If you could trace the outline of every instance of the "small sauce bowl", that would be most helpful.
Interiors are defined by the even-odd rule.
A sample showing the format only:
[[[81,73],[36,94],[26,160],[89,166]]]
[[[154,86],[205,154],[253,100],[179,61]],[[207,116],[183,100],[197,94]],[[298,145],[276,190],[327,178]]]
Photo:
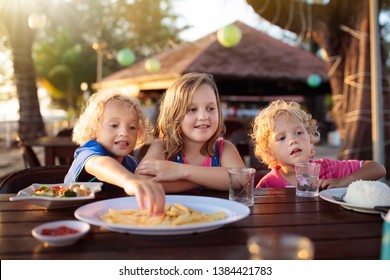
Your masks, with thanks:
[[[45,243],[45,245],[53,247],[58,247],[65,246],[73,244],[81,238],[87,234],[90,229],[90,225],[87,223],[75,220],[65,220],[61,221],[58,221],[42,224],[32,229],[32,235],[38,240]],[[55,235],[48,235],[47,232],[51,232]]]

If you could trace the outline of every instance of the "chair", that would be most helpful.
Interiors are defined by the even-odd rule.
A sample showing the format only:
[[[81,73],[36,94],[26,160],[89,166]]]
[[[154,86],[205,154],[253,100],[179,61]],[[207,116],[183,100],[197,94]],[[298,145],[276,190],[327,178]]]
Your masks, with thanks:
[[[32,148],[31,146],[26,146],[23,141],[18,135],[16,138],[17,144],[20,150],[23,160],[25,168],[42,166],[36,154]]]
[[[19,148],[23,158],[25,168],[33,167],[37,167],[41,166],[41,164],[36,154],[32,148],[33,147],[23,145],[22,142],[19,142]]]
[[[64,182],[64,178],[67,173],[70,166],[68,165],[57,165],[55,166],[49,166],[33,167],[17,171],[7,176],[3,181],[0,186],[0,193],[16,193],[21,190],[29,186],[34,183],[48,183],[46,184],[55,183],[60,183]]]
[[[262,169],[256,169],[255,177],[254,182],[254,186],[256,187],[260,181],[264,176],[270,172],[270,170]]]
[[[139,161],[141,161],[147,152],[150,146],[150,144],[144,144],[143,146],[135,150],[134,149],[133,155],[137,158],[138,158]]]
[[[69,128],[65,128],[59,131],[56,135],[58,137],[72,137],[73,129],[72,127],[67,127]]]
[[[72,136],[73,131],[73,127],[67,127],[69,128],[65,128],[59,131],[56,136],[59,137],[67,137],[71,138]],[[62,165],[67,165],[72,163],[74,158],[73,159],[73,154],[72,156],[66,157],[58,157],[59,164]]]

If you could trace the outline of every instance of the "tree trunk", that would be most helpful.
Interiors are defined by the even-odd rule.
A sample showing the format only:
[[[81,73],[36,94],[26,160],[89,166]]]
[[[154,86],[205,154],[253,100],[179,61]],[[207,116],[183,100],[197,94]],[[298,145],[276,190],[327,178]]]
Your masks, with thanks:
[[[339,157],[343,159],[373,159],[371,122],[372,115],[371,106],[370,59],[369,0],[331,0],[328,5],[307,5],[302,1],[288,0],[284,1],[246,0],[259,15],[274,24],[300,35],[302,40],[311,39],[327,52],[327,64],[333,100],[332,114],[341,137],[342,147]],[[383,103],[384,119],[387,120],[390,107],[387,74],[385,70],[385,60],[382,58],[383,80]],[[386,168],[390,168],[390,154],[389,145],[386,145]],[[384,130],[385,143],[390,139],[389,127],[385,125]]]
[[[34,39],[34,32],[28,28],[28,20],[29,12],[23,1],[3,1],[1,7],[1,20],[5,25],[13,56],[13,61],[15,82],[19,101],[19,112],[20,116],[19,123],[19,135],[22,140],[34,138],[46,135],[45,127],[43,121],[40,110],[37,91],[35,70],[31,54],[32,46]]]

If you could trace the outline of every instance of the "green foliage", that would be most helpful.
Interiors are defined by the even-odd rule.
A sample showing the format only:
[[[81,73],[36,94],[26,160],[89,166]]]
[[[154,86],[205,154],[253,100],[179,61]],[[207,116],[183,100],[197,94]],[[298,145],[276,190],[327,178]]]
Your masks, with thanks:
[[[79,85],[85,81],[90,87],[96,81],[97,61],[97,55],[91,44],[98,42],[106,42],[108,47],[103,50],[103,77],[124,68],[115,59],[117,52],[124,48],[130,48],[135,54],[138,61],[168,48],[173,44],[180,43],[179,33],[188,27],[177,28],[175,24],[177,17],[171,13],[171,0],[78,0],[76,1],[51,1],[51,7],[46,9],[48,24],[46,28],[39,33],[33,48],[33,56],[38,76],[42,83],[49,92],[55,105],[66,110],[79,113],[82,100],[82,92]]]
[[[45,40],[40,40],[35,43],[33,47],[33,56],[38,77],[41,81],[43,86],[47,89],[52,98],[54,106],[61,108],[68,111],[79,111],[81,105],[82,95],[80,85],[82,81],[93,82],[92,76],[84,72],[85,68],[84,66],[88,64],[88,60],[83,61],[83,49],[80,43],[76,41],[74,36],[71,35],[69,31],[64,28],[58,28],[57,32],[53,33],[53,36],[47,36]],[[93,55],[93,51],[90,51],[89,55]]]

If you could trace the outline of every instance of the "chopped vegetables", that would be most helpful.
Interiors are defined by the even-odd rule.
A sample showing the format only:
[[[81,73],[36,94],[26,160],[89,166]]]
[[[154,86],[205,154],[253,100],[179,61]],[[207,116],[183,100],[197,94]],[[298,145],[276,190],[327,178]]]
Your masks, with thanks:
[[[35,196],[58,197],[65,197],[63,198],[69,197],[86,196],[90,194],[91,192],[89,188],[83,185],[77,184],[73,184],[68,187],[60,186],[61,185],[49,187],[45,185],[40,186],[38,189],[36,189],[32,195]]]

